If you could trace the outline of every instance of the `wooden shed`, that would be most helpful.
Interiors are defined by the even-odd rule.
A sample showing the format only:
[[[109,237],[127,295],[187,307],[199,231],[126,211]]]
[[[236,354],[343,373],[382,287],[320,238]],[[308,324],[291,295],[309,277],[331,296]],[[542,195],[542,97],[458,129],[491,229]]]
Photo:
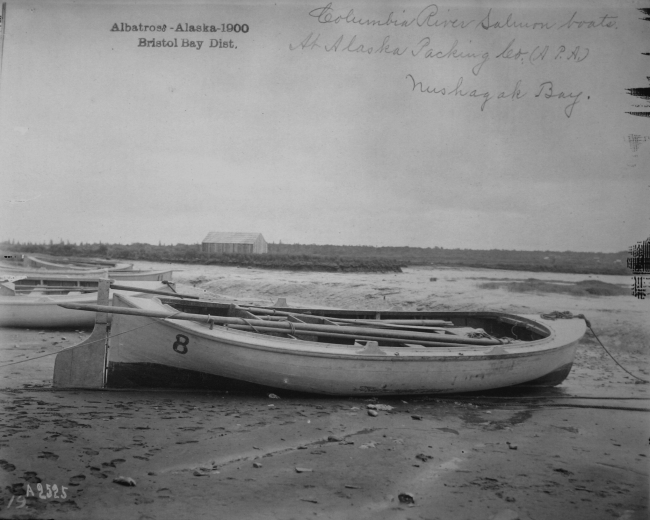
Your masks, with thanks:
[[[202,242],[202,252],[219,254],[230,253],[261,254],[268,253],[268,245],[261,233],[227,232],[210,232]]]

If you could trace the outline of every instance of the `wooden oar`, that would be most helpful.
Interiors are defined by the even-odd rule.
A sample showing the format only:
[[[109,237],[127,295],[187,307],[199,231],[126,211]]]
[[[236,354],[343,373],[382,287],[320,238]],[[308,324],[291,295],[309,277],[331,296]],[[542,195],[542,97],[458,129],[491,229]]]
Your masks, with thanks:
[[[454,327],[453,322],[444,320],[401,319],[392,320],[390,319],[350,319],[338,318],[308,314],[315,319],[319,318],[333,322],[337,322],[355,324],[362,326],[374,326],[372,325],[388,326],[398,328],[401,326],[407,328],[422,328],[438,330],[448,330],[443,327]],[[283,320],[287,317],[278,315],[270,315],[263,314],[258,318],[274,321]],[[248,307],[241,307],[247,310]]]
[[[454,326],[453,322],[445,320],[421,319],[353,319],[337,318],[322,316],[325,319],[333,321],[342,321],[350,323],[363,324],[368,324],[380,322],[384,324],[417,326],[434,327],[441,327]],[[263,307],[257,307],[253,305],[242,305],[240,306],[255,313],[281,316],[292,315],[300,316],[301,313],[294,311],[283,311],[279,309]],[[321,316],[309,313],[305,316],[310,316],[317,318]],[[326,309],[319,309],[326,312]]]
[[[309,336],[337,338],[351,340],[374,341],[384,343],[394,343],[401,345],[409,346],[414,345],[428,347],[452,347],[467,346],[463,343],[449,343],[442,341],[425,341],[419,340],[415,341],[365,334],[354,334],[346,333],[347,328],[341,328],[339,333],[332,332],[312,331],[296,331],[294,337],[292,332],[268,326],[231,325],[227,325],[227,329],[232,329],[253,332],[264,332],[281,333],[296,339],[300,339],[300,336]],[[448,336],[441,336],[445,338]]]
[[[134,287],[125,286],[111,283],[110,287],[115,290],[131,291],[150,294],[155,294],[170,297],[172,296],[175,297],[191,299],[200,299],[200,297],[198,296],[183,294],[175,292],[172,293],[158,290],[146,289]]]
[[[462,345],[501,345],[501,341],[496,339],[474,338],[468,338],[457,336],[393,330],[375,329],[367,327],[355,327],[351,326],[343,328],[339,326],[281,322],[268,322],[263,320],[228,317],[212,316],[179,312],[178,313],[89,304],[58,304],[62,307],[71,309],[98,312],[143,316],[162,319],[167,318],[196,321],[204,323],[216,323],[224,325],[231,325],[248,326],[254,329],[261,327],[273,328],[275,332],[312,334],[323,333],[344,334],[348,337],[365,337],[380,338],[384,340],[422,344],[422,342],[443,343]]]
[[[300,323],[319,325],[325,325],[342,326],[346,328],[338,330],[344,333],[354,328],[349,325],[361,325],[372,328],[380,328],[384,330],[397,331],[400,329],[411,329],[411,327],[400,324],[385,323],[384,321],[375,320],[377,321],[368,320],[360,323],[356,320],[317,316],[309,314],[305,314],[247,306],[243,308],[235,305],[231,305],[231,309],[244,310],[250,313],[258,313],[267,315],[267,317],[279,316],[294,320]],[[460,337],[444,327],[421,327],[426,330],[430,330]],[[438,324],[453,325],[453,323],[442,320],[426,320]],[[438,339],[441,335],[437,333],[435,341],[443,341]],[[426,334],[425,332],[411,331],[417,334]],[[501,344],[499,340],[494,339],[495,344]],[[402,322],[408,321],[406,320],[395,320]],[[449,337],[445,335],[445,340]],[[462,337],[464,341],[467,337]],[[390,337],[395,338],[392,334]],[[455,337],[452,341],[456,341]]]
[[[443,320],[426,320],[431,326],[419,326],[415,323],[411,324],[409,320],[359,320],[328,317],[284,311],[266,309],[246,305],[245,309],[250,312],[265,315],[270,318],[277,316],[280,317],[290,317],[297,318],[308,323],[340,325],[354,325],[395,330],[398,329],[406,329],[421,328],[423,332],[427,330],[454,334],[444,326],[453,326],[453,323]],[[396,321],[400,323],[393,323]]]

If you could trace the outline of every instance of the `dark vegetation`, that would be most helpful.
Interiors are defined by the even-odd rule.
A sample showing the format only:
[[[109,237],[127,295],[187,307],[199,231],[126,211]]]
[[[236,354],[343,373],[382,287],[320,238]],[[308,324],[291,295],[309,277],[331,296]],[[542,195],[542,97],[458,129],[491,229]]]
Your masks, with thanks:
[[[514,292],[536,292],[569,294],[575,296],[611,296],[630,295],[630,289],[625,287],[595,280],[585,280],[574,283],[566,282],[562,282],[544,281],[532,278],[522,281],[501,281],[480,283],[478,287],[484,289],[497,289],[504,288],[509,291]]]
[[[569,252],[450,249],[437,248],[348,246],[288,244],[269,244],[269,253],[262,255],[235,254],[213,255],[203,253],[199,244],[153,245],[141,243],[122,244],[83,243],[79,244],[63,243],[36,244],[10,241],[0,244],[0,248],[5,251],[64,257],[94,258],[179,263],[226,265],[278,269],[332,271],[400,271],[403,266],[467,267],[544,272],[626,275],[632,274],[626,267],[628,252],[610,253],[589,253]]]
[[[200,244],[189,245],[179,244],[171,246],[156,246],[140,243],[127,245],[117,244],[51,244],[47,246],[36,244],[12,244],[2,243],[0,247],[6,252],[32,253],[54,262],[81,260],[88,258],[114,259],[136,261],[145,261],[210,265],[225,265],[273,269],[344,272],[401,272],[401,265],[397,260],[370,256],[355,257],[351,256],[333,256],[318,254],[296,254],[275,252],[268,254],[208,254],[201,251]]]

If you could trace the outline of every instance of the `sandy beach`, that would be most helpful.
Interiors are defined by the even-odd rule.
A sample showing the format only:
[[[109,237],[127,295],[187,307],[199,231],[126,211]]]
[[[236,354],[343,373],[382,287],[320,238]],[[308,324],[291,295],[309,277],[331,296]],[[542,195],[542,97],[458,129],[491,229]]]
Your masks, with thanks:
[[[0,443],[0,518],[145,519],[209,518],[238,519],[295,519],[316,518],[541,520],[561,518],[582,519],[644,519],[648,518],[649,385],[640,383],[614,363],[589,331],[581,340],[573,369],[563,385],[541,391],[504,391],[482,396],[449,396],[367,399],[258,393],[174,391],[108,391],[52,390],[53,354],[82,340],[91,330],[36,330],[0,329],[0,388],[4,410]],[[295,305],[317,304],[327,307],[420,310],[492,310],[529,314],[562,311],[585,314],[599,338],[620,364],[642,379],[649,379],[650,302],[629,296],[574,296],[556,293],[516,293],[501,289],[481,289],[478,284],[492,280],[602,281],[630,287],[632,278],[470,269],[407,268],[403,273],[322,273],[275,271],[213,266],[173,265],[178,291],[209,297],[272,303],[280,297]],[[170,268],[169,264],[138,262],[136,268]],[[376,418],[368,414],[367,405],[382,405]],[[134,486],[113,482],[118,476],[133,480]]]

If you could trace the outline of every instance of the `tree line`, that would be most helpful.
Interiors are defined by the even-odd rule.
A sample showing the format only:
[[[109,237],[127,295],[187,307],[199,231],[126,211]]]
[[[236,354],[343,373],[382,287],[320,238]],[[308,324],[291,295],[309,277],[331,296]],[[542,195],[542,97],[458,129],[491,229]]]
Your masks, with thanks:
[[[334,271],[400,271],[402,267],[417,266],[466,267],[547,272],[583,273],[622,275],[630,275],[627,265],[628,252],[602,253],[535,251],[448,249],[443,248],[387,247],[268,243],[268,254],[211,254],[202,252],[200,244],[153,245],[146,243],[123,244],[52,242],[39,244],[30,242],[24,243],[12,240],[0,243],[0,247],[5,251],[64,257],[95,258],[158,262],[248,266],[253,267]]]

